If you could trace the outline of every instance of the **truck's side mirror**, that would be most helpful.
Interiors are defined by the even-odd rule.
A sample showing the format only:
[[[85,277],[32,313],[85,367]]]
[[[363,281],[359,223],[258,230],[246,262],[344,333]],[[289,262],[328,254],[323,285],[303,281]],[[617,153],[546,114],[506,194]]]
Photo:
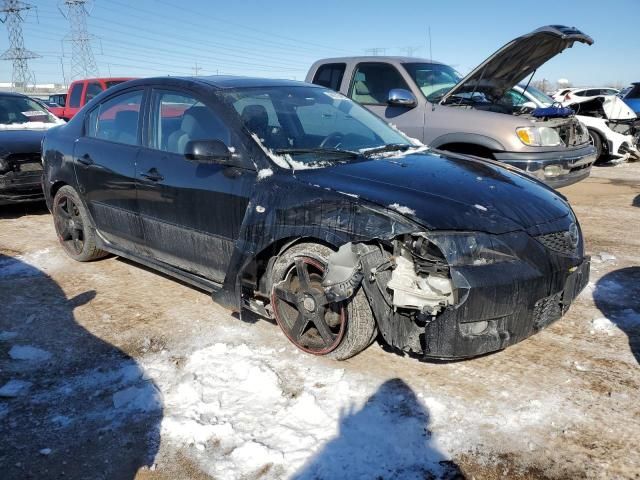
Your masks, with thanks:
[[[219,140],[192,140],[187,143],[185,147],[184,155],[186,159],[202,163],[215,164],[226,164],[231,160],[232,154],[231,152],[225,143]]]
[[[388,105],[405,107],[412,108],[417,105],[417,101],[414,95],[409,91],[405,89],[391,89],[389,92],[387,101]]]

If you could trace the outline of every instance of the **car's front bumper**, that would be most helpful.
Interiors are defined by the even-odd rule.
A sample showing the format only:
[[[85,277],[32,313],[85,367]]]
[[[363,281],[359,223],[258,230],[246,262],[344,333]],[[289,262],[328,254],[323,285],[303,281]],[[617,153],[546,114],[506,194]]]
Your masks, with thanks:
[[[35,171],[15,172],[12,171],[4,174],[0,174],[0,205],[35,201],[39,201],[44,198],[41,181],[42,177],[42,170],[33,170]]]
[[[553,188],[559,188],[573,184],[589,176],[593,164],[596,160],[596,151],[593,145],[588,144],[583,147],[562,152],[539,152],[534,153],[506,152],[498,152],[494,154],[496,160],[500,161],[521,169],[534,176]]]

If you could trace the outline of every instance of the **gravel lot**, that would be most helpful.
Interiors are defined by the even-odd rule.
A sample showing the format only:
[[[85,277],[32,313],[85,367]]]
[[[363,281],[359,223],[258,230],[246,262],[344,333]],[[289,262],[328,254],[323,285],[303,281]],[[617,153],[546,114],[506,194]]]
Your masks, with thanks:
[[[138,478],[142,479],[259,478],[640,478],[640,163],[597,167],[588,180],[562,190],[572,203],[583,228],[593,262],[590,283],[564,318],[526,341],[498,353],[463,362],[426,363],[387,352],[377,344],[351,360],[339,363],[299,354],[271,322],[237,316],[211,302],[207,294],[115,256],[89,264],[73,263],[58,247],[50,216],[43,206],[0,207],[0,462],[3,479],[46,478]]]

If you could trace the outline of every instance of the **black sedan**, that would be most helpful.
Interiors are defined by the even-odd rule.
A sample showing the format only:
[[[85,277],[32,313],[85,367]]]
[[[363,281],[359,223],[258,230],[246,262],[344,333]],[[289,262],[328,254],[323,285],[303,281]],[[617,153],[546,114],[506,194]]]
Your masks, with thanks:
[[[37,200],[42,200],[43,196],[41,184],[42,169],[41,156],[41,144],[45,131],[49,128],[64,123],[49,113],[43,106],[26,96],[15,93],[0,93],[0,205]]]
[[[211,291],[215,301],[238,311],[248,309],[275,320],[292,343],[306,352],[344,360],[367,347],[378,336],[397,350],[434,358],[463,358],[501,349],[521,340],[561,317],[588,279],[589,261],[585,256],[582,235],[573,211],[562,196],[525,174],[489,161],[432,151],[412,141],[357,104],[333,91],[299,82],[227,77],[146,79],[127,82],[100,94],[66,125],[47,134],[44,144],[44,188],[60,242],[71,258],[86,262],[114,252]]]

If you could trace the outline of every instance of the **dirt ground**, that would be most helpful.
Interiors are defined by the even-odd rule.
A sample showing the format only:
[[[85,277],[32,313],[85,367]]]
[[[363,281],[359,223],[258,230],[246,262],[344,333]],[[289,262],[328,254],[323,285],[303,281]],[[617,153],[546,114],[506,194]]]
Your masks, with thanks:
[[[210,372],[189,367],[193,354],[221,344],[234,346],[215,358],[218,371],[231,369],[240,344],[276,373],[284,395],[296,399],[311,388],[319,397],[341,403],[323,405],[330,418],[340,419],[346,400],[323,388],[331,383],[331,371],[338,371],[354,402],[370,406],[372,389],[389,384],[406,399],[410,395],[420,412],[423,433],[442,457],[424,452],[442,466],[442,470],[420,470],[417,478],[640,478],[640,163],[596,167],[588,180],[562,190],[572,203],[585,234],[587,251],[593,258],[591,281],[564,318],[531,338],[504,351],[459,363],[422,362],[388,352],[376,344],[355,358],[341,363],[297,354],[272,323],[239,317],[211,302],[207,294],[116,256],[86,264],[73,263],[58,246],[50,215],[42,205],[0,207],[0,388],[11,380],[16,391],[0,398],[0,478],[79,478],[197,479],[206,478],[289,478],[326,478],[300,470],[311,459],[285,455],[282,465],[255,455],[233,456],[223,437],[205,442],[182,440],[176,425],[193,413],[193,425],[202,428],[226,415],[222,411],[209,418],[186,408],[176,390],[203,385]],[[341,457],[324,461],[319,451],[333,452],[326,439],[341,449],[340,436],[350,424],[330,425],[312,440],[316,473]],[[241,474],[232,468],[243,461],[253,467]],[[402,470],[372,478],[403,478]],[[241,435],[258,439],[258,429]],[[267,419],[260,419],[262,427],[271,428]],[[415,415],[415,408],[400,415]],[[364,442],[358,449],[372,448]]]

